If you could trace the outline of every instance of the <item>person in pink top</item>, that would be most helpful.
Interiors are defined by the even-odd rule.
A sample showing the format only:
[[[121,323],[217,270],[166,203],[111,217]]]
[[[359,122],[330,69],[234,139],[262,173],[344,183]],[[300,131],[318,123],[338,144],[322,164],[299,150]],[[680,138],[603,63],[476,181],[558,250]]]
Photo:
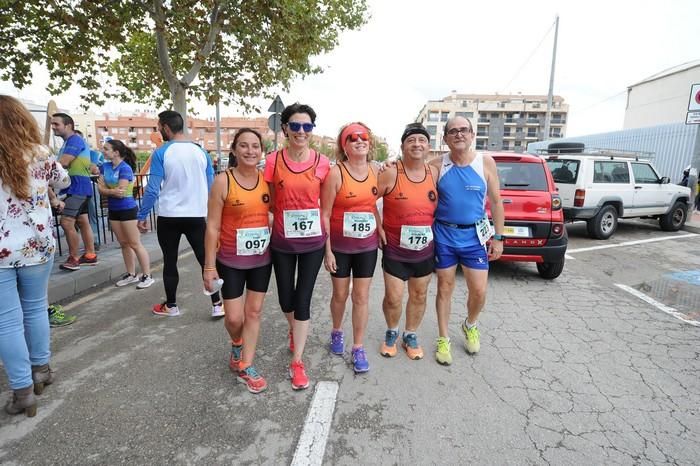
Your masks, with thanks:
[[[282,129],[287,139],[286,148],[267,155],[263,179],[269,184],[274,218],[270,246],[280,306],[286,317],[289,325],[289,348],[293,355],[289,370],[293,389],[298,390],[307,388],[309,384],[302,358],[309,329],[311,297],[324,254],[326,238],[326,230],[321,220],[320,207],[321,186],[329,172],[330,162],[327,157],[310,148],[311,133],[315,125],[316,113],[310,106],[296,103],[285,108],[281,115]]]
[[[369,289],[376,265],[379,242],[378,228],[381,224],[376,204],[378,192],[377,181],[377,169],[370,164],[373,154],[374,139],[368,127],[361,122],[344,125],[337,139],[336,157],[338,162],[331,170],[322,192],[323,219],[330,234],[326,244],[325,268],[332,274],[333,292],[330,305],[333,324],[330,340],[330,352],[339,355],[344,354],[344,334],[342,330],[342,322],[347,301],[350,294],[350,282],[352,274],[352,315],[353,343],[351,354],[353,369],[356,373],[368,372],[369,366],[363,344],[364,335],[368,320],[368,309]]]

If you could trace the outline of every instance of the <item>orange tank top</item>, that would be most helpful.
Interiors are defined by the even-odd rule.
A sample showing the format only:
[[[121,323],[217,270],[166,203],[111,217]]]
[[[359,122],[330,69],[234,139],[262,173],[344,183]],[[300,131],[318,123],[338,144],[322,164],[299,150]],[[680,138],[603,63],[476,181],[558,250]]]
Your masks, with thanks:
[[[308,168],[299,172],[293,171],[286,163],[284,154],[285,150],[277,152],[273,178],[275,199],[274,206],[274,220],[270,247],[281,252],[296,254],[318,250],[325,245],[326,233],[320,217],[320,195],[321,181],[316,175],[316,168],[319,164],[320,154],[312,150],[310,156],[314,158],[314,163]]]
[[[222,212],[219,245],[217,260],[227,266],[242,269],[251,269],[269,264],[271,260],[269,245],[270,240],[269,219],[270,194],[268,185],[264,180],[262,171],[258,171],[258,179],[254,188],[248,189],[241,186],[236,179],[232,169],[226,170],[228,189]]]
[[[376,250],[378,246],[378,237],[376,229],[376,220],[374,214],[376,206],[377,191],[377,178],[374,172],[368,166],[368,175],[363,181],[357,180],[349,173],[343,162],[339,162],[338,166],[340,170],[342,181],[340,188],[335,197],[330,219],[330,237],[332,250],[348,254],[358,253]]]
[[[397,161],[397,180],[391,191],[384,196],[383,203],[383,227],[386,235],[387,243],[384,249],[384,253],[389,259],[405,262],[420,262],[433,256],[433,242],[432,227],[434,215],[437,205],[437,192],[435,183],[429,166],[425,163],[425,175],[422,181],[415,182],[410,180],[407,175],[402,161]]]

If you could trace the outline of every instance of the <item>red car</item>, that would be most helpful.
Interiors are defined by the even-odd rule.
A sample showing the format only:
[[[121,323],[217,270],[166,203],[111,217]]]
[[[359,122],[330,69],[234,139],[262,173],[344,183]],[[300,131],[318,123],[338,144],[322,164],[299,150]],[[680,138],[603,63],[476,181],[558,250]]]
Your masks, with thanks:
[[[539,274],[543,279],[556,279],[563,271],[568,238],[565,227],[561,200],[550,171],[544,159],[529,154],[505,153],[488,153],[495,159],[499,175],[501,196],[505,212],[504,251],[500,261],[511,261],[535,262]]]

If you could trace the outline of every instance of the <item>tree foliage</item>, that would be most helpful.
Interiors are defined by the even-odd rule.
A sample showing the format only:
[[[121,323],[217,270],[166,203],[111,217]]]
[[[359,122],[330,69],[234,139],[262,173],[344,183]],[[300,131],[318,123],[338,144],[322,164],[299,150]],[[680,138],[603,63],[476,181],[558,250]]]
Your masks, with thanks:
[[[84,91],[81,96],[85,103],[103,104],[109,98],[151,104],[160,107],[171,101],[175,109],[185,114],[187,98],[195,97],[211,103],[238,104],[250,110],[249,100],[254,97],[270,97],[268,89],[279,85],[286,89],[294,77],[321,72],[320,68],[311,64],[310,57],[330,51],[337,45],[339,35],[343,30],[360,28],[368,18],[366,0],[100,0],[0,0],[0,28],[4,36],[0,44],[0,77],[21,88],[33,82],[31,64],[40,63],[48,67],[50,78],[47,90],[53,94],[61,93],[77,83]]]

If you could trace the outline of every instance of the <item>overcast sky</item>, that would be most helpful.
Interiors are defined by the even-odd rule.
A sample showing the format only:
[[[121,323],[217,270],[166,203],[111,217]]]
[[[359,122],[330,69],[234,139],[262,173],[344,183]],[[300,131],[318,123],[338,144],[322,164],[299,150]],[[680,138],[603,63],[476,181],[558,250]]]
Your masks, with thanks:
[[[281,97],[285,104],[298,101],[312,105],[318,114],[317,133],[335,137],[341,124],[356,120],[364,121],[380,136],[384,136],[395,150],[404,125],[414,119],[427,100],[441,99],[454,90],[460,93],[503,93],[546,94],[548,90],[555,17],[559,13],[560,21],[554,91],[570,105],[567,137],[622,129],[627,87],[669,67],[700,58],[700,0],[641,1],[593,0],[587,2],[494,0],[481,2],[462,0],[370,0],[371,19],[361,30],[342,34],[339,46],[331,53],[314,60],[326,69],[324,73],[298,80]],[[19,92],[6,83],[0,83],[0,91],[43,103],[49,98],[41,81]],[[61,108],[78,109],[77,92],[69,92],[55,99]],[[213,117],[214,109],[199,105],[200,114]],[[104,110],[116,111],[126,106],[114,102]],[[236,110],[221,111],[227,116]]]

